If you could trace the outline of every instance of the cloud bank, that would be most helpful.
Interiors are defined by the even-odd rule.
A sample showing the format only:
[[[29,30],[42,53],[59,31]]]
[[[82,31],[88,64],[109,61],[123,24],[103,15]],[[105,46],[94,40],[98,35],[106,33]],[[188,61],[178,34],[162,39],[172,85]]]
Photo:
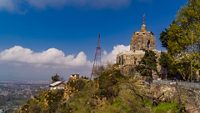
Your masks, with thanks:
[[[80,52],[77,56],[71,55],[66,55],[60,50],[53,48],[51,48],[45,51],[41,52],[34,52],[30,49],[21,47],[22,46],[15,46],[13,47],[5,50],[0,53],[0,60],[2,61],[20,63],[24,63],[31,64],[37,66],[50,66],[55,67],[59,66],[65,68],[83,66],[90,65],[90,63],[91,62],[87,61],[87,57],[84,52]]]
[[[131,1],[132,0],[0,0],[0,10],[6,10],[11,12],[20,10],[21,9],[25,9],[28,7],[32,7],[36,9],[54,8],[61,8],[66,6],[79,7],[86,7],[98,9],[106,8],[110,8],[115,9],[124,7],[130,5]],[[26,8],[24,8],[25,6]]]
[[[19,46],[14,46],[14,47],[4,50],[0,52],[0,72],[1,70],[0,78],[3,79],[11,80],[16,79],[31,80],[46,79],[50,78],[53,74],[58,73],[62,75],[66,75],[67,76],[72,73],[79,73],[83,75],[87,75],[89,76],[91,71],[92,65],[92,61],[88,59],[87,60],[87,56],[84,52],[80,52],[76,55],[67,55],[62,51],[55,48],[50,48],[47,50],[40,52],[34,52],[33,50]],[[114,46],[112,51],[108,52],[104,51],[102,57],[103,63],[115,63],[115,59],[117,54],[123,51],[125,51],[129,50],[129,46],[119,45],[115,46]]]

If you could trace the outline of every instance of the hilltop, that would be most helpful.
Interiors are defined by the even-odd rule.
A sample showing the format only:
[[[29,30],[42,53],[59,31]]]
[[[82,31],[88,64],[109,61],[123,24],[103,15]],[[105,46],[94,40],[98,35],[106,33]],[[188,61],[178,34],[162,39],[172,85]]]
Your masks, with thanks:
[[[100,76],[93,80],[91,80],[85,77],[81,77],[76,79],[70,79],[65,85],[65,90],[50,90],[44,91],[34,98],[30,100],[14,113],[175,113],[186,112],[187,108],[187,101],[189,97],[187,94],[190,93],[178,88],[179,90],[174,86],[170,86],[164,85],[163,86],[152,84],[145,83],[145,82],[140,76],[134,75],[126,76],[122,75],[117,65],[106,68],[103,72],[102,72]],[[195,103],[190,103],[192,109],[195,107]],[[181,91],[183,93],[177,93]]]

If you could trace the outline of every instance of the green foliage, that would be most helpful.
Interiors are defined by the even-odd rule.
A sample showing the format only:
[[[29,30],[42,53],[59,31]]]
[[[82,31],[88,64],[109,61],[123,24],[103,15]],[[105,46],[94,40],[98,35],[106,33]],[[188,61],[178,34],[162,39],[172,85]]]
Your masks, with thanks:
[[[77,79],[75,80],[69,80],[67,84],[71,87],[75,89],[73,90],[78,90],[79,91],[83,89],[85,85],[84,79]]]
[[[40,92],[42,93],[35,98],[30,100],[24,105],[22,107],[20,110],[16,111],[16,113],[55,113],[61,102],[63,98],[63,91],[59,90],[57,91],[50,91]]]
[[[180,75],[181,73],[182,78],[186,80],[190,80],[194,78],[195,74],[195,72],[200,70],[200,64],[199,66],[200,56],[200,14],[200,0],[190,0],[178,13],[175,21],[173,21],[171,25],[161,33],[160,37],[163,47],[166,47],[170,56],[171,57],[173,62],[171,62],[171,63],[175,69],[175,71],[176,69]]]
[[[180,113],[181,110],[180,109],[176,103],[160,103],[162,104],[157,105],[159,106],[153,107],[153,112],[156,113]]]
[[[161,52],[161,55],[159,60],[159,64],[164,68],[169,68],[171,66],[169,66],[171,61],[169,60],[171,60],[167,54],[168,53]]]
[[[88,113],[94,109],[97,104],[95,100],[95,96],[94,98],[95,92],[95,88],[88,85],[88,87],[86,86],[82,92],[78,92],[78,93],[73,96],[75,97],[73,97],[68,101],[70,106],[71,107],[73,112],[80,113]],[[90,85],[92,85],[91,83]]]
[[[178,73],[179,73],[176,69],[175,65],[173,65],[173,60],[169,54],[164,52],[161,52],[160,58],[159,59],[159,63],[162,69],[161,70],[162,74],[166,74],[168,79],[170,79],[174,78],[174,76]]]
[[[152,78],[152,71],[158,72],[157,71],[157,59],[156,55],[153,51],[147,50],[145,50],[145,54],[141,61],[140,60],[139,65],[136,66],[136,70],[141,73],[142,76],[147,76],[151,78]]]
[[[188,48],[188,46],[196,44],[200,45],[200,20],[200,15],[199,17],[200,11],[200,0],[192,0],[188,2],[187,5],[182,8],[177,15],[177,17],[175,21],[173,21],[169,28],[162,32],[160,38],[161,41],[163,46],[167,48],[169,53],[173,55],[176,55],[184,51]]]
[[[112,99],[112,98],[117,96],[119,91],[118,84],[120,80],[121,82],[124,78],[124,77],[120,72],[119,70],[112,68],[109,69],[104,71],[101,75],[97,80],[98,80],[99,87],[99,91],[98,92],[99,96],[109,98],[107,99]]]
[[[59,75],[57,74],[51,77],[52,81],[52,83],[58,81],[62,80],[61,79]]]
[[[118,83],[117,83],[111,87],[118,85],[117,86],[118,90],[117,94],[118,95],[113,98],[112,96],[108,97],[108,101],[100,107],[99,107],[95,109],[95,113],[146,113],[150,112],[150,109],[147,108],[144,103],[143,99],[140,98],[146,98],[142,96],[142,93],[144,93],[144,92],[140,92],[140,90],[142,91],[141,85],[140,87],[139,84],[138,80],[131,76],[129,77],[122,77],[118,76]],[[112,100],[111,102],[109,98],[112,98]],[[99,90],[101,90],[100,88]]]
[[[47,91],[41,92],[41,94],[30,100],[19,110],[14,113],[149,113],[152,111],[159,112],[164,110],[169,111],[171,110],[175,111],[175,105],[162,105],[162,104],[157,107],[152,107],[152,100],[147,98],[145,95],[145,90],[142,85],[143,81],[133,76],[124,76],[120,73],[119,69],[115,66],[113,66],[103,71],[99,78],[92,80],[81,78],[74,80],[69,80],[66,86],[68,90],[61,90]],[[67,94],[69,97],[68,99],[66,96]]]
[[[48,108],[49,112],[50,113],[55,113],[55,112],[57,109],[59,105],[59,104],[61,101],[63,97],[63,92],[64,94],[63,90],[55,90],[57,91],[52,91],[47,94],[46,96],[47,102],[48,100],[49,110]]]

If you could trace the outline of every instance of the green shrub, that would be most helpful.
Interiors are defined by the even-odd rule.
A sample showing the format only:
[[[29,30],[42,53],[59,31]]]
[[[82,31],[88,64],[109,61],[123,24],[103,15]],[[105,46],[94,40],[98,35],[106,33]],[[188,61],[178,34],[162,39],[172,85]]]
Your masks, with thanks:
[[[179,113],[180,111],[180,110],[177,104],[175,103],[162,103],[157,106],[153,108],[153,112],[156,113]]]

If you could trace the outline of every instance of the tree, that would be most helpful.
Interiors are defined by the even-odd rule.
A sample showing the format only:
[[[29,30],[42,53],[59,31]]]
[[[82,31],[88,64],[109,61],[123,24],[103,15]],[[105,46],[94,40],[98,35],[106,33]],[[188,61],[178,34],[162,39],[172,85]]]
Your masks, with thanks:
[[[48,94],[46,96],[47,101],[49,108],[48,106],[49,113],[55,113],[59,106],[63,98],[64,92],[63,90],[57,90],[59,91],[48,92]]]
[[[162,78],[173,79],[175,76],[176,78],[177,73],[179,75],[177,70],[176,69],[173,64],[173,60],[167,52],[161,52],[160,58],[159,59],[159,63],[161,67],[161,72]]]
[[[118,83],[121,81],[122,81],[126,78],[121,74],[120,70],[116,69],[115,66],[111,66],[113,67],[109,67],[102,72],[101,74],[96,80],[98,83],[98,89],[99,87],[98,95],[101,97],[105,97],[110,100],[111,100],[118,95],[119,91]]]
[[[142,76],[147,76],[145,77],[149,78],[150,82],[152,79],[153,70],[155,72],[157,72],[157,59],[156,55],[153,51],[147,50],[145,50],[145,54],[144,56],[139,63],[140,64],[136,66],[136,70],[141,73]]]
[[[196,71],[200,70],[199,60],[200,62],[200,14],[200,0],[191,0],[178,12],[177,17],[168,28],[163,31],[160,36],[160,39],[162,43],[162,46],[166,48],[169,54],[170,58],[172,58],[173,63],[172,61],[171,63],[176,70],[177,70],[180,75],[181,73],[182,78],[186,80],[191,79],[194,77]]]
[[[52,83],[58,81],[62,80],[61,79],[59,75],[57,74],[51,77],[52,81]]]

